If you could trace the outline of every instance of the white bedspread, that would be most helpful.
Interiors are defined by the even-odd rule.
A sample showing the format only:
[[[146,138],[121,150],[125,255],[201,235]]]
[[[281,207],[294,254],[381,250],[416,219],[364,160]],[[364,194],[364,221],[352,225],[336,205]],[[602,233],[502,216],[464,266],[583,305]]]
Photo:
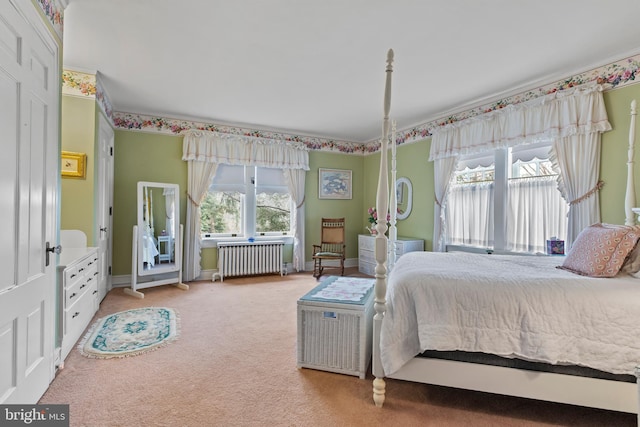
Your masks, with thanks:
[[[387,308],[381,331],[381,360],[386,375],[392,374],[417,354],[425,350],[457,350],[488,353],[556,364],[580,365],[612,373],[633,374],[635,366],[640,364],[640,279],[626,275],[608,279],[587,278],[554,267],[562,263],[563,257],[490,255],[455,252],[448,253],[412,252],[404,255],[398,260],[389,276],[387,294]]]

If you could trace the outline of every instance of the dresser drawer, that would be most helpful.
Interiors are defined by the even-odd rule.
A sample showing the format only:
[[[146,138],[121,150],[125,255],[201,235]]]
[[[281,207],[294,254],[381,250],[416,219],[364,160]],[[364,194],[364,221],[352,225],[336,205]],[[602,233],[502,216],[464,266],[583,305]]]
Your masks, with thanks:
[[[67,289],[65,289],[65,308],[68,309],[72,307],[78,300],[82,298],[85,293],[90,289],[94,288],[97,281],[96,276],[92,275],[84,275],[70,287]]]
[[[359,248],[361,249],[368,250],[373,252],[375,249],[375,238],[376,237],[372,236],[359,235]]]
[[[86,248],[69,248],[63,251],[58,268],[59,273],[59,299],[61,307],[58,313],[57,329],[58,333],[58,340],[56,344],[61,347],[60,360],[64,360],[75,345],[97,310],[99,303],[98,295],[99,263],[97,248]]]
[[[71,348],[80,337],[95,313],[96,309],[96,302],[95,293],[97,293],[97,286],[94,280],[94,284],[79,296],[77,301],[64,311],[64,334],[71,339],[65,344]]]
[[[417,251],[424,251],[424,240],[396,240],[396,252],[397,256],[410,252]]]
[[[375,262],[375,258],[374,251],[361,249],[360,251],[359,249],[359,260],[361,260],[371,262]]]
[[[79,272],[81,265],[76,265],[76,266],[68,268],[64,270],[64,286],[68,288],[72,286],[83,276],[82,272]]]
[[[359,272],[365,274],[372,276],[375,276],[375,271],[376,263],[374,262],[369,262],[361,260],[359,262]]]

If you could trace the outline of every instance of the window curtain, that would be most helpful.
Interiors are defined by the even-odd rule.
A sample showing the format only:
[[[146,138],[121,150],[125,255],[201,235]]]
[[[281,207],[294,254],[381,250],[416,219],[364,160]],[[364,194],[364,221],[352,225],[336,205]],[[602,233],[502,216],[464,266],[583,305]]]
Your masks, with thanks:
[[[599,197],[599,190],[603,183],[599,181],[601,143],[601,135],[596,133],[567,136],[554,141],[550,157],[554,169],[559,172],[558,183],[558,189],[569,205],[566,246],[569,250],[580,231],[594,223],[600,222]]]
[[[446,210],[447,224],[451,236],[457,236],[448,243],[455,245],[468,245],[482,247],[492,247],[494,243],[494,181],[469,184],[455,184],[451,186],[448,197],[451,203],[462,208],[458,210]]]
[[[296,210],[294,218],[295,223],[292,226],[294,233],[293,260],[293,268],[297,271],[304,271],[305,263],[305,182],[306,174],[304,170],[300,169],[282,169]]]
[[[555,159],[554,163],[560,172],[558,187],[561,192],[565,191],[570,199],[569,217],[572,224],[568,232],[567,242],[569,246],[583,227],[599,220],[599,214],[583,206],[595,206],[596,212],[598,203],[597,188],[593,185],[584,191],[586,185],[580,185],[571,198],[568,188],[579,185],[587,174],[586,169],[593,171],[587,182],[592,183],[594,174],[596,184],[599,167],[594,169],[593,155],[582,157],[576,162],[563,161],[581,153],[586,149],[581,141],[594,134],[595,144],[599,147],[600,133],[610,130],[611,126],[608,120],[600,85],[584,85],[563,91],[559,91],[458,122],[432,130],[432,141],[429,160],[436,162],[441,159],[523,144],[533,143],[546,140],[565,141],[564,143],[554,142]],[[441,176],[434,176],[434,180],[452,179],[453,175],[453,168],[448,178]],[[567,145],[564,151],[560,146]],[[443,169],[437,172],[442,175]],[[436,208],[436,219],[439,213]],[[585,204],[585,199],[591,199]]]
[[[165,198],[165,230],[166,234],[172,238],[175,238],[174,220],[175,214],[175,199],[176,195],[174,189],[164,189],[163,194]]]
[[[194,160],[188,161],[188,178],[187,201],[185,234],[183,244],[184,248],[183,265],[183,280],[188,282],[197,279],[201,272],[201,267],[200,263],[201,237],[200,205],[209,187],[218,167],[218,164]]]
[[[536,252],[546,252],[546,239],[542,237],[565,236],[567,231],[565,218],[569,207],[557,189],[557,178],[552,176],[511,179],[508,184],[508,217],[506,243],[506,248],[513,251]],[[546,212],[562,212],[566,213],[561,216],[544,214]]]
[[[440,252],[444,252],[446,247],[445,243],[446,227],[447,222],[445,220],[447,196],[449,190],[451,178],[456,168],[457,158],[454,156],[436,160],[434,163],[434,183],[435,191],[434,220],[433,251]]]
[[[300,170],[305,171],[309,170],[308,150],[302,143],[239,135],[225,134],[200,130],[191,130],[184,132],[183,147],[183,160],[188,162],[189,188],[189,200],[187,212],[187,228],[185,232],[185,251],[184,273],[185,281],[192,281],[200,275],[200,252],[201,246],[199,205],[213,179],[218,164],[253,166]],[[299,222],[293,234],[297,235],[297,227],[304,227],[304,221]],[[202,168],[201,163],[210,166]]]

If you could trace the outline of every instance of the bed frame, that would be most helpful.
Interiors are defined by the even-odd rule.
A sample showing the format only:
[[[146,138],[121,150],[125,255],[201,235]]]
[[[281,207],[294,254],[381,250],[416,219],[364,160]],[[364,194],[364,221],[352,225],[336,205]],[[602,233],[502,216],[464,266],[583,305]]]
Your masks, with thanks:
[[[416,357],[388,378],[536,399],[638,414],[640,406],[640,382],[633,383],[511,368],[448,360]],[[375,277],[375,292],[373,336],[373,399],[376,406],[382,407],[385,400],[385,377],[380,358],[380,331],[386,308],[387,272],[386,266],[389,242],[393,245],[385,235],[387,224],[383,221],[376,224],[375,255],[376,260]],[[377,212],[387,212],[389,207],[389,176],[388,169],[389,119],[391,87],[394,53],[389,49],[387,56],[386,76],[379,179],[376,200]],[[640,213],[635,207],[633,164],[635,134],[636,100],[631,103],[631,118],[627,165],[628,175],[625,202],[626,225],[635,224],[636,213]],[[395,199],[391,197],[391,211],[395,211]],[[635,372],[636,378],[640,378],[640,367]],[[396,142],[394,137],[391,142],[395,146]]]

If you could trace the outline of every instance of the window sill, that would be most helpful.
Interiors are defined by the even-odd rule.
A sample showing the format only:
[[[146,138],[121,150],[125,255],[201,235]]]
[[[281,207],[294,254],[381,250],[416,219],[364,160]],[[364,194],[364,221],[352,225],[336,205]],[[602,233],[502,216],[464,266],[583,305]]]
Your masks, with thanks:
[[[223,236],[219,237],[213,237],[203,238],[201,246],[203,248],[216,248],[218,242],[222,241],[227,242],[239,242],[248,241],[248,238],[244,237],[236,237]],[[285,244],[293,244],[293,237],[289,235],[266,235],[264,236],[259,236],[254,238],[256,242],[263,241],[271,241],[275,240],[280,241],[284,241]]]
[[[503,250],[497,250],[490,248],[475,247],[471,246],[457,245],[446,245],[445,252],[464,252],[486,254],[509,255],[536,256],[552,256],[541,252],[532,253],[534,252],[522,252]]]

